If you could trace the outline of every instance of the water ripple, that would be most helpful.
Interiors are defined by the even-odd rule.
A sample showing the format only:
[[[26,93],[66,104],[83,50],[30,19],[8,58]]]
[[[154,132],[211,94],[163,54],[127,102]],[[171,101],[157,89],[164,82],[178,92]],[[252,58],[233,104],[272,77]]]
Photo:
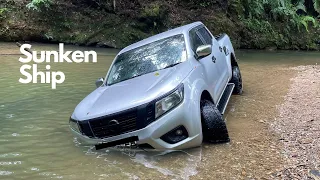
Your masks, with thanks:
[[[12,136],[20,136],[20,134],[16,133],[12,133]]]
[[[16,161],[12,162],[8,161],[10,162],[1,162],[0,160],[0,165],[19,165],[23,163],[20,161]]]
[[[10,175],[14,173],[10,171],[9,171],[0,171],[0,176],[3,175]]]
[[[22,155],[18,153],[7,153],[5,154],[0,154],[0,157],[16,157]]]
[[[7,114],[6,117],[8,119],[12,118],[16,115],[12,114]]]
[[[39,169],[34,167],[32,167],[31,170],[34,171],[39,171]]]

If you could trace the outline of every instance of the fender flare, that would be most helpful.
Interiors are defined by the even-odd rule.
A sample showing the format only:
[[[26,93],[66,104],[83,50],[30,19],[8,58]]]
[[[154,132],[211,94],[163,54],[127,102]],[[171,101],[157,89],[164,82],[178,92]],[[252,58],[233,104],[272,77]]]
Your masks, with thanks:
[[[206,91],[208,92],[212,101],[214,104],[215,102],[213,102],[213,97],[212,96],[208,90],[209,88],[208,86],[203,79],[199,78],[194,81],[193,85],[190,90],[190,98],[195,101],[195,102],[200,103],[202,93]]]
[[[231,67],[231,68],[235,66],[238,66],[238,63],[234,53],[231,53],[230,57]]]
[[[188,92],[189,96],[188,98],[190,98],[193,104],[192,107],[194,107],[193,111],[194,115],[195,121],[193,121],[193,126],[198,129],[198,130],[202,137],[202,123],[200,105],[201,97],[203,92],[208,92],[208,93],[214,104],[212,96],[208,90],[209,88],[208,86],[202,78],[195,78],[193,82],[191,87],[185,88],[186,91],[188,88],[189,94]]]

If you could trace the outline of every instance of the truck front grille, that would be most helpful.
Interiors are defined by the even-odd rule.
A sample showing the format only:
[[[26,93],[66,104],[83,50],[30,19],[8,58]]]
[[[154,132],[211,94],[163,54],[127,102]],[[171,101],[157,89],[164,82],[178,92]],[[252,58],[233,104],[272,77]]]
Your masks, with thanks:
[[[144,126],[146,126],[153,122],[154,121],[155,113],[155,109],[154,104],[149,104],[146,108],[146,118]]]
[[[146,104],[127,110],[118,113],[83,121],[79,121],[80,128],[83,134],[91,138],[106,138],[142,129],[150,124],[155,121],[155,117],[154,102]]]
[[[95,137],[100,138],[105,138],[118,135],[137,130],[137,110],[135,109],[133,110],[128,110],[128,111],[115,114],[90,120],[89,121],[90,126]]]

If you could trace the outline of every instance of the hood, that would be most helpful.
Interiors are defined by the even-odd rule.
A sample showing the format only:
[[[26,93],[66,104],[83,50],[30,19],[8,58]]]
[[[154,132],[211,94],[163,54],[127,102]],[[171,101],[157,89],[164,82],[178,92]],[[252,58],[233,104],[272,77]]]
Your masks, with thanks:
[[[98,88],[90,94],[78,104],[72,116],[75,120],[85,120],[103,116],[125,110],[147,103],[168,92],[177,87],[186,77],[192,69],[191,64],[185,62],[175,66],[171,68],[165,69],[147,74],[131,79],[109,86],[103,86]]]

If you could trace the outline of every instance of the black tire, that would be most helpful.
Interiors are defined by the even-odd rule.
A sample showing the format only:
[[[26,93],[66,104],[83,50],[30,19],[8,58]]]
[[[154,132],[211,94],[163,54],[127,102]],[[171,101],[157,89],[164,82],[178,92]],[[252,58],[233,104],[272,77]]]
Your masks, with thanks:
[[[230,141],[226,124],[221,113],[220,112],[211,101],[207,100],[201,100],[200,104],[201,114],[202,124],[203,140],[207,142],[216,143],[221,143],[228,142]]]
[[[230,83],[234,83],[235,85],[235,87],[233,91],[233,94],[238,94],[238,95],[242,94],[243,90],[242,81],[241,73],[239,68],[238,66],[234,66],[233,68],[232,66],[232,78],[230,82]]]

